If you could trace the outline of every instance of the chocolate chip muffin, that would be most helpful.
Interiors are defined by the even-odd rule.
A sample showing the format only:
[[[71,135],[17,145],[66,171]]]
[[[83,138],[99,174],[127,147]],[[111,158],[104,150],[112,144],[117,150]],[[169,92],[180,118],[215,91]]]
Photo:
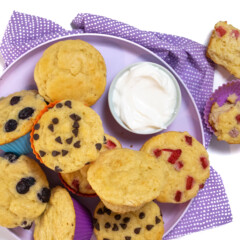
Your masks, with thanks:
[[[152,201],[144,205],[143,207],[136,211],[122,214],[114,213],[110,209],[106,208],[102,202],[99,203],[95,209],[93,222],[94,226],[94,232],[98,240],[106,239],[123,240],[131,240],[135,239],[148,240],[161,240],[164,232],[164,226],[162,216],[160,209],[158,205]]]
[[[145,204],[156,198],[160,193],[165,183],[164,174],[163,175],[164,169],[160,166],[155,158],[143,152],[131,150],[131,149],[122,148],[120,149],[114,149],[101,153],[98,159],[90,165],[87,175],[87,178],[91,186],[100,198],[106,207],[115,212],[122,213],[136,210],[140,208]]]
[[[87,172],[90,166],[90,163],[89,163],[79,170],[71,173],[60,173],[60,177],[65,186],[71,191],[76,194],[81,195],[89,196],[90,195],[96,195],[95,192],[90,185],[87,179]],[[117,148],[121,148],[121,145],[119,141],[114,137],[107,134],[105,134],[104,137],[104,142],[100,151],[101,152],[107,151],[108,150]]]
[[[69,98],[81,101],[85,104],[89,106],[93,105],[100,97],[105,90],[106,82],[106,67],[104,59],[98,50],[90,44],[84,41],[78,39],[76,40],[70,40],[60,41],[47,48],[36,65],[34,72],[34,77],[40,93],[48,102],[65,99],[69,99]]]
[[[36,161],[24,155],[18,156],[12,153],[6,153],[0,157],[0,189],[1,193],[0,204],[0,225],[9,228],[13,228],[19,226],[26,228],[31,227],[32,222],[43,213],[49,200],[50,196],[50,191],[47,179],[44,173]]]
[[[59,186],[53,188],[50,199],[45,211],[35,222],[34,239],[39,240],[48,240],[53,239],[62,240],[85,239],[90,239],[92,232],[92,227],[91,218],[89,212],[75,200],[71,197],[67,190]]]
[[[5,97],[0,99],[0,109],[1,113],[0,118],[0,143],[1,147],[4,151],[11,150],[17,150],[18,145],[13,145],[11,149],[4,149],[8,146],[11,147],[12,146],[8,143],[12,143],[16,140],[22,137],[31,131],[35,118],[39,113],[46,105],[44,99],[40,96],[36,90],[22,90],[24,91],[17,92]],[[26,144],[30,145],[29,138],[27,142],[23,142],[23,145]]]
[[[159,202],[178,203],[186,202],[196,196],[200,188],[203,188],[205,182],[209,176],[210,172],[208,153],[202,144],[199,142],[187,132],[166,132],[150,138],[142,147],[140,150],[153,156],[157,159],[159,166],[165,166],[164,178],[166,183],[157,199]]]
[[[104,139],[104,132],[101,120],[97,113],[94,110],[80,102],[75,100],[64,100],[47,107],[45,113],[43,110],[39,116],[38,116],[31,135],[32,146],[37,158],[41,160],[46,166],[58,172],[69,173],[81,169],[84,165],[96,160],[100,153]]]

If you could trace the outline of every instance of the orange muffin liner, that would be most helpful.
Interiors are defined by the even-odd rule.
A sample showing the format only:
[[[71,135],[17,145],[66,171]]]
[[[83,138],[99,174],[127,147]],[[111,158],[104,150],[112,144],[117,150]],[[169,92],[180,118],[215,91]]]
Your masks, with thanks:
[[[37,124],[39,120],[45,112],[46,112],[51,108],[55,106],[58,102],[59,102],[61,101],[57,101],[50,103],[47,105],[40,111],[35,120],[30,134],[30,139],[31,147],[33,151],[34,154],[39,161],[40,159],[40,162],[44,164],[44,163],[40,156],[36,151],[34,145],[34,141],[33,137],[35,129],[34,128],[36,124]]]
[[[97,194],[96,193],[90,194],[86,194],[79,192],[76,191],[67,184],[62,177],[60,173],[58,173],[58,175],[62,183],[66,189],[67,189],[72,193],[78,196],[85,197],[97,197]]]

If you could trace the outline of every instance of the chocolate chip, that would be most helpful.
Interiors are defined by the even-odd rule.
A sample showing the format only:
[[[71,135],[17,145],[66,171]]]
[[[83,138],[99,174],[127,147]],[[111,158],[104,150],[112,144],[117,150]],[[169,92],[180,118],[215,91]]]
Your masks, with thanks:
[[[33,137],[34,140],[38,140],[39,139],[39,135],[38,134],[34,134]]]
[[[48,188],[45,187],[41,189],[40,193],[37,193],[37,196],[40,201],[44,203],[50,202],[49,201],[51,194],[51,190]]]
[[[79,124],[76,120],[72,126],[74,128],[79,128]]]
[[[69,137],[71,138],[66,139],[67,144],[71,144],[73,139],[73,137]]]
[[[62,141],[60,136],[59,135],[56,139],[55,137],[55,141],[61,144],[62,144]]]
[[[46,152],[45,152],[41,150],[40,149],[39,153],[41,157],[44,157],[46,154]]]
[[[127,224],[123,223],[122,223],[119,225],[123,228],[121,229],[126,229],[127,228]]]
[[[72,132],[76,138],[78,135],[78,129],[76,128],[72,130]]]
[[[57,103],[56,106],[56,108],[62,108],[63,104],[61,103]]]
[[[54,156],[54,157],[59,155],[61,153],[58,151],[54,151],[56,150],[52,151],[52,156]]]
[[[7,121],[4,127],[6,132],[10,132],[14,131],[17,127],[18,124],[16,120],[12,119],[11,119]]]
[[[112,231],[118,231],[119,229],[117,225],[115,223],[112,229]]]
[[[145,217],[145,213],[143,212],[142,211],[139,215],[139,218],[142,219]]]
[[[125,236],[125,240],[131,240],[131,237],[129,236]]]
[[[155,226],[153,225],[146,225],[146,229],[149,231]]]
[[[55,171],[58,172],[62,172],[62,170],[59,166],[55,166]]]
[[[95,146],[97,150],[101,150],[102,146],[102,144],[101,143],[97,143],[96,145],[95,143]]]
[[[103,240],[111,240],[108,238],[103,238]]]
[[[19,102],[21,97],[19,96],[15,96],[13,97],[12,97],[10,101],[10,105],[14,105],[18,103]]]
[[[105,136],[104,135],[103,141],[105,145],[107,142],[107,140]]]
[[[32,226],[32,223],[24,227],[23,228],[23,229],[28,230],[30,230]]]
[[[105,213],[108,213],[106,214],[111,215],[111,210],[107,208],[104,206],[104,208],[103,208]]]
[[[37,130],[39,130],[40,126],[40,124],[38,123],[34,125],[34,129]]]
[[[111,224],[108,222],[106,222],[104,227],[107,229],[111,227]]]
[[[54,128],[53,124],[49,124],[48,129],[53,132],[54,132]]]
[[[135,228],[134,231],[135,234],[139,234],[141,230],[141,228]]]
[[[94,226],[96,229],[96,230],[100,231],[100,226],[98,222],[97,221],[94,225]]]
[[[113,217],[117,220],[120,220],[121,219],[121,215],[119,214],[118,214]]]
[[[3,158],[7,160],[11,163],[15,162],[19,157],[19,156],[13,153],[9,152],[7,154],[6,152],[3,156]]]
[[[67,101],[63,104],[66,106],[70,108],[72,108],[71,103],[72,105],[71,101]]]
[[[77,121],[81,120],[81,117],[78,115],[74,113],[75,114],[72,114],[69,116],[72,120]]]
[[[155,223],[157,224],[161,222],[161,220],[157,215],[155,218]]]
[[[34,112],[34,109],[30,107],[25,107],[27,108],[22,109],[19,113],[18,115],[19,119],[23,119],[23,120],[28,118],[31,117]]]
[[[23,178],[17,183],[16,188],[17,192],[20,194],[26,194],[29,190],[30,187],[35,184],[36,180],[32,177],[28,177],[30,178]]]
[[[57,118],[53,118],[52,120],[53,124],[58,124],[59,123],[59,119]]]
[[[97,214],[102,215],[104,214],[104,212],[102,208],[99,208],[97,212]]]
[[[125,217],[124,219],[123,217],[123,222],[126,223],[127,223],[131,220],[130,219],[129,217]]]
[[[80,148],[80,141],[76,141],[78,142],[75,142],[73,146],[76,148]]]
[[[62,150],[62,156],[64,156],[68,154],[68,151],[66,150]]]

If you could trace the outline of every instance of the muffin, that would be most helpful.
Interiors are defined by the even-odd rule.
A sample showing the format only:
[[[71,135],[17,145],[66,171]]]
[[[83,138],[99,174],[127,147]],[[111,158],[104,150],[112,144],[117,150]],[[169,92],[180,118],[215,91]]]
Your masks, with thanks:
[[[87,172],[90,166],[90,163],[89,163],[79,170],[76,171],[71,173],[59,173],[60,178],[65,187],[73,193],[82,196],[96,196],[95,192],[92,188],[87,180]],[[110,149],[119,148],[121,148],[121,145],[119,141],[114,137],[107,134],[105,134],[104,137],[104,143],[100,151],[100,153]]]
[[[155,202],[151,201],[135,212],[131,212],[122,214],[115,213],[105,207],[103,203],[101,202],[98,204],[95,210],[93,224],[94,222],[94,232],[96,236],[97,240],[107,239],[122,240],[140,239],[143,240],[161,240],[164,232],[164,226],[161,212],[159,207]]]
[[[207,56],[215,62],[215,63],[220,65],[226,68],[229,72],[235,76],[235,77],[240,78],[240,61],[239,56],[240,40],[240,36],[239,29],[236,28],[229,24],[225,21],[219,21],[215,26],[210,39],[207,49]]]
[[[153,157],[143,152],[131,150],[124,148],[119,149],[114,149],[101,153],[97,161],[96,161],[90,165],[87,175],[87,179],[94,190],[100,198],[106,207],[117,213],[123,213],[136,210],[140,208],[145,204],[156,198],[160,193],[165,181],[163,175],[164,169],[160,167],[157,160]]]
[[[1,193],[0,204],[0,225],[9,228],[14,228],[20,226],[24,228],[28,228],[31,227],[32,222],[43,213],[49,200],[50,195],[50,191],[48,182],[46,177],[44,173],[36,161],[24,155],[19,156],[12,153],[6,153],[0,157],[0,189]]]
[[[160,166],[165,166],[164,179],[166,184],[164,186],[157,199],[159,202],[174,203],[182,203],[191,199],[197,195],[199,189],[203,188],[205,182],[210,174],[208,154],[204,146],[187,132],[166,132],[151,138],[145,142],[140,150],[155,157]]]
[[[55,239],[62,240],[71,240],[76,239],[83,240],[90,239],[92,232],[92,227],[91,218],[89,212],[75,200],[71,198],[68,192],[63,188],[59,186],[52,189],[51,197],[49,203],[46,208],[45,212],[35,221],[34,239],[39,240]]]
[[[32,152],[32,151],[29,139],[30,139],[30,132],[35,118],[38,114],[46,105],[44,99],[40,96],[36,90],[25,90],[18,92],[14,93],[6,97],[0,98],[0,109],[1,113],[0,118],[0,126],[1,130],[0,137],[0,149],[6,152],[10,151],[19,154],[26,154]]]
[[[53,103],[49,105],[40,113],[35,122],[35,124],[31,134],[32,147],[37,158],[49,168],[58,172],[69,173],[80,169],[90,162],[94,161],[98,158],[104,139],[104,132],[101,119],[95,111],[76,100],[64,100],[57,103]]]
[[[239,99],[240,93],[240,80],[235,80],[222,85],[212,94],[206,104],[204,112],[204,116],[205,122],[209,130],[214,133],[219,141],[224,141],[230,144],[240,144],[240,97]]]
[[[35,67],[34,74],[34,78],[40,93],[45,99],[46,101],[51,102],[64,99],[70,99],[78,100],[89,106],[93,105],[101,96],[105,90],[106,82],[106,66],[103,58],[99,51],[90,44],[84,41],[78,39],[76,40],[66,40],[55,43],[46,49]]]

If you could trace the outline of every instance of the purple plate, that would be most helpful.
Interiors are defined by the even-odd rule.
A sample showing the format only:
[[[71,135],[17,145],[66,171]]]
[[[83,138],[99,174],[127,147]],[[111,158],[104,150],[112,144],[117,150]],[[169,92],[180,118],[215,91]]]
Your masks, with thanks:
[[[180,78],[173,69],[156,55],[142,46],[121,38],[99,34],[78,34],[59,38],[45,43],[29,51],[18,59],[6,69],[0,79],[0,97],[9,95],[11,93],[25,89],[35,89],[36,87],[33,77],[34,67],[45,49],[55,42],[60,40],[73,39],[80,39],[90,43],[101,52],[105,60],[107,68],[107,83],[105,92],[96,104],[92,107],[101,117],[106,134],[115,136],[121,143],[123,147],[139,150],[144,142],[154,135],[139,135],[131,133],[117,124],[110,112],[108,105],[108,90],[111,82],[116,74],[125,67],[136,62],[145,61],[153,62],[161,65],[167,68],[175,77],[178,81],[182,95],[182,100],[180,109],[178,115],[172,124],[168,127],[166,131],[187,131],[204,145],[204,137],[201,119],[192,96]],[[165,235],[167,235],[184,215],[191,203],[191,201],[181,204],[159,204],[162,210],[165,226]],[[94,198],[75,197],[92,212],[99,201],[98,197]],[[48,177],[51,187],[61,184],[56,173],[42,166]],[[23,238],[21,230],[21,237],[26,240],[31,239],[29,233]],[[17,235],[19,230],[13,230]],[[94,235],[91,239],[95,239]]]

